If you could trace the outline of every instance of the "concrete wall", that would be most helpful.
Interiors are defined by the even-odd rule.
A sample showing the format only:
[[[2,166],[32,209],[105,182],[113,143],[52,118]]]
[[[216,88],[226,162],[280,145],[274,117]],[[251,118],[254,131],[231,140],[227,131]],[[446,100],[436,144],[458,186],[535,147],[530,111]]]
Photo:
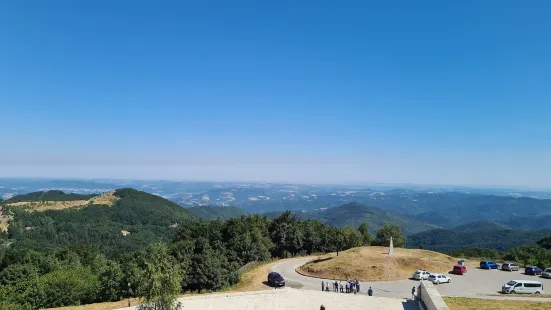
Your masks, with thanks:
[[[427,310],[447,310],[449,309],[438,291],[432,283],[428,281],[421,281],[417,292],[424,305]]]

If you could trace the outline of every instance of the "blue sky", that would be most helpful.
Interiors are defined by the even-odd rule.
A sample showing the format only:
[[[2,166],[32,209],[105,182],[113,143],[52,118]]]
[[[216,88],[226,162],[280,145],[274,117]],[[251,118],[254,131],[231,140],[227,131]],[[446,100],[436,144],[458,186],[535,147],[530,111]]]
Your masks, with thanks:
[[[253,180],[332,183],[381,181],[386,182],[551,187],[551,22],[549,1],[328,1],[98,1],[3,1],[0,5],[0,125],[0,176],[156,178],[160,179]]]

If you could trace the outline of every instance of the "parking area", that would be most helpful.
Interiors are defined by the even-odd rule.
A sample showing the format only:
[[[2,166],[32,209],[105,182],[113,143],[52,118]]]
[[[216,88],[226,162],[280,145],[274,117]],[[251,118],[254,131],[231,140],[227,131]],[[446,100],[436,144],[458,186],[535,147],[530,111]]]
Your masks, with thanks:
[[[441,295],[446,296],[473,297],[484,297],[493,299],[506,298],[511,297],[504,297],[494,296],[500,294],[502,285],[512,280],[530,280],[542,282],[545,294],[551,293],[551,279],[547,279],[536,276],[525,275],[522,267],[521,271],[503,271],[494,269],[490,270],[485,270],[477,268],[469,268],[467,273],[463,275],[445,274],[451,278],[451,283],[445,283],[436,286]],[[288,286],[305,289],[320,290],[321,282],[323,279],[308,277],[296,273],[295,269],[304,264],[310,259],[307,258],[298,258],[300,259],[291,260],[277,264],[272,267],[272,271],[280,273],[286,280]],[[376,296],[390,297],[395,298],[407,298],[411,296],[411,290],[413,286],[417,286],[419,281],[410,279],[406,280],[386,281],[365,281],[361,283],[362,287],[361,294],[365,294],[367,288],[372,287]],[[536,298],[542,301],[551,301],[551,298]]]
[[[465,296],[488,295],[499,294],[502,286],[504,284],[511,280],[527,280],[538,281],[543,284],[544,289],[549,291],[545,293],[551,293],[551,280],[537,276],[525,275],[522,267],[520,271],[503,271],[494,269],[490,270],[471,268],[466,274],[460,275],[448,274],[447,276],[452,277],[452,282],[449,284],[441,284],[437,286],[438,289],[441,294],[447,296]]]

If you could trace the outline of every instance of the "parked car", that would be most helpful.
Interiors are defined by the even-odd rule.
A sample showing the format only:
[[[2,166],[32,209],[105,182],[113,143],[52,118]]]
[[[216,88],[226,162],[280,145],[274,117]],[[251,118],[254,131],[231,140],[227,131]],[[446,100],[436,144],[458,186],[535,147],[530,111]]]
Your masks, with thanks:
[[[499,265],[496,263],[490,260],[480,261],[480,269],[499,269]]]
[[[285,286],[285,281],[284,279],[279,273],[275,272],[270,272],[268,275],[268,283],[269,285],[274,287],[281,286]]]
[[[527,266],[524,273],[527,275],[541,275],[543,270],[536,266]]]
[[[428,278],[429,282],[430,281],[434,284],[447,283],[451,283],[451,278],[441,274],[431,274]]]
[[[544,270],[541,275],[544,278],[551,278],[551,268],[548,268]]]
[[[462,275],[467,272],[467,270],[465,266],[461,265],[455,265],[452,270],[452,273],[460,275]]]
[[[414,274],[413,272],[412,278],[418,280],[425,280],[429,278],[430,272],[429,272],[425,270],[417,270]]]
[[[502,264],[501,269],[505,271],[519,271],[520,269],[520,267],[514,262],[506,262]]]
[[[541,282],[534,281],[518,280],[511,280],[502,287],[502,293],[507,294],[517,294],[515,293],[524,294],[543,294],[543,286]]]

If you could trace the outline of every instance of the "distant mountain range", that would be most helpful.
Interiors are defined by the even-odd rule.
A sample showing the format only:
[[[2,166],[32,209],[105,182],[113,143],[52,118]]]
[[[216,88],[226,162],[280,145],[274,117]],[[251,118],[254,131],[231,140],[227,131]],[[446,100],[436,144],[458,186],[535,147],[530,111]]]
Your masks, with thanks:
[[[399,225],[404,233],[408,235],[408,246],[416,247],[422,245],[431,250],[454,249],[476,246],[485,246],[500,249],[531,242],[546,234],[551,227],[551,199],[539,199],[551,196],[550,192],[499,189],[439,188],[420,187],[394,188],[378,185],[370,188],[362,186],[277,184],[270,183],[216,182],[139,181],[129,180],[44,180],[0,179],[0,203],[5,204],[26,201],[80,201],[80,205],[95,204],[94,196],[126,186],[136,188],[145,201],[150,202],[156,199],[162,199],[163,203],[170,203],[172,209],[179,205],[184,216],[208,219],[226,219],[247,214],[263,214],[270,218],[278,217],[284,210],[290,210],[298,217],[316,219],[331,225],[356,227],[362,222],[367,222],[372,233],[388,222]],[[139,215],[136,223],[142,223],[148,206],[140,204],[136,209]],[[119,216],[131,218],[133,210],[128,205],[127,214]],[[67,203],[57,203],[60,209]],[[8,219],[4,213],[4,223]]]

